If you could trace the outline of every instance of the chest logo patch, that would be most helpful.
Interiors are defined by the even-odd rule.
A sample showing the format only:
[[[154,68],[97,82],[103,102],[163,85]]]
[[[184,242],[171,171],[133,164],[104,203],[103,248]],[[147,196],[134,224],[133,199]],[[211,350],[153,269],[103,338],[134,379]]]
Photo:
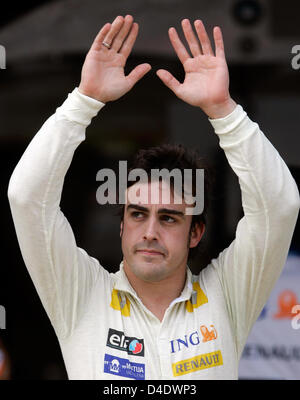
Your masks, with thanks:
[[[112,290],[112,291],[110,307],[114,308],[113,309],[121,311],[121,314],[124,316],[130,316],[130,302],[125,294],[115,289]]]
[[[213,340],[215,340],[217,337],[217,332],[213,324],[209,326],[213,329],[209,330],[205,325],[201,325],[200,328],[201,333],[203,338],[203,343],[206,342]]]
[[[175,353],[185,349],[189,349],[195,346],[199,346],[203,343],[209,342],[217,339],[218,335],[215,327],[212,323],[209,330],[205,324],[201,325],[199,331],[198,329],[190,333],[170,341],[171,349],[171,353]]]
[[[174,377],[184,375],[202,370],[223,365],[223,361],[221,351],[219,350],[213,352],[199,355],[192,358],[186,359],[172,364],[172,369]]]
[[[108,334],[107,342],[106,344],[107,346],[118,350],[127,352],[129,355],[144,356],[144,339],[140,339],[133,337],[125,336],[124,332],[116,330],[110,328]]]
[[[110,374],[138,380],[145,380],[145,364],[138,363],[132,362],[126,359],[113,356],[105,353],[104,364],[104,372]]]
[[[186,302],[186,310],[189,312],[193,312],[195,308],[197,308],[202,305],[209,302],[205,294],[201,288],[198,282],[193,282],[192,287],[193,285],[193,290],[191,298],[187,301]]]

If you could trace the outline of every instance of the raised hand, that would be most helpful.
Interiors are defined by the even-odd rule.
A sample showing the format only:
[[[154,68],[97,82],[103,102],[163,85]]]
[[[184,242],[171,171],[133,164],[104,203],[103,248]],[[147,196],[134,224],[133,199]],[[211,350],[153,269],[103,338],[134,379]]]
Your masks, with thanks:
[[[235,108],[236,104],[231,98],[229,92],[229,74],[225,56],[221,28],[215,27],[213,31],[215,46],[215,55],[212,49],[211,44],[203,24],[201,20],[196,20],[194,24],[197,36],[195,34],[189,20],[185,18],[182,22],[183,32],[189,46],[192,56],[188,52],[179,37],[175,28],[169,28],[169,37],[172,45],[179,59],[183,65],[185,73],[185,78],[182,84],[168,71],[161,69],[156,72],[159,77],[164,83],[168,87],[181,99],[189,104],[199,107],[211,118],[220,118],[229,114]]]
[[[81,81],[78,89],[82,93],[104,103],[118,99],[130,90],[152,67],[148,64],[141,64],[136,67],[125,77],[124,69],[127,59],[130,54],[138,33],[138,24],[134,22],[131,14],[125,17],[119,16],[114,20],[112,24],[108,23],[103,26],[94,41],[86,57],[82,70],[81,77]],[[104,41],[108,46],[103,45]]]

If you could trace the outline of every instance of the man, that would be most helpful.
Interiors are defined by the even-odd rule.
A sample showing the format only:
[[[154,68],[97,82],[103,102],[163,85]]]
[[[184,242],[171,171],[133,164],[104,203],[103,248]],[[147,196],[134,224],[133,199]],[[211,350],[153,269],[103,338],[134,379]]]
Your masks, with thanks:
[[[185,70],[185,82],[179,83],[168,71],[159,70],[156,75],[181,99],[203,110],[213,126],[232,168],[238,176],[241,189],[244,215],[237,227],[235,240],[197,276],[193,276],[187,266],[188,252],[198,245],[204,232],[204,223],[192,224],[192,216],[184,212],[186,203],[176,204],[174,190],[171,204],[153,204],[146,199],[138,204],[129,201],[125,204],[121,230],[123,257],[120,269],[116,274],[110,274],[93,258],[77,247],[71,228],[59,208],[64,178],[76,148],[85,138],[85,129],[105,103],[116,100],[129,91],[151,68],[148,64],[138,65],[128,76],[124,76],[124,67],[137,35],[138,27],[131,15],[116,19],[102,28],[91,47],[83,66],[80,85],[45,123],[31,142],[11,177],[9,188],[9,197],[18,239],[25,263],[57,335],[70,379],[237,379],[239,358],[251,327],[258,316],[285,262],[299,209],[299,196],[296,184],[280,156],[258,127],[230,97],[228,72],[220,27],[214,27],[215,54],[201,20],[194,21],[195,33],[189,20],[182,20],[183,31],[191,52],[191,57],[173,27],[169,31],[170,40]],[[167,188],[164,182],[136,183],[127,190],[128,200],[131,190],[147,188],[162,195]]]

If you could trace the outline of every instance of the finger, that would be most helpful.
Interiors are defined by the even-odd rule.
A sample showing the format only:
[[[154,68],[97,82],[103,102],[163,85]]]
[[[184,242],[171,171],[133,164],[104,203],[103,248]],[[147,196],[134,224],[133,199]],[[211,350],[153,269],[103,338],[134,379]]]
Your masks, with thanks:
[[[206,30],[202,21],[200,20],[196,20],[194,23],[195,27],[199,40],[201,44],[202,50],[204,55],[214,55],[214,53],[211,46],[210,40],[207,34]]]
[[[112,47],[116,52],[118,52],[122,46],[124,41],[128,34],[131,28],[133,21],[133,17],[130,15],[126,15],[123,26],[115,37],[113,42]]]
[[[130,85],[130,87],[133,87],[145,74],[151,70],[151,65],[147,63],[145,63],[139,65],[132,70],[126,78]]]
[[[94,40],[94,41],[91,47],[91,50],[99,50],[103,47],[102,43],[107,33],[109,32],[111,25],[110,23],[106,23],[101,29]]]
[[[111,25],[111,28],[107,34],[104,39],[104,43],[105,42],[109,44],[112,45],[113,41],[115,37],[118,33],[122,27],[124,23],[124,18],[121,16],[117,16]]]
[[[173,75],[166,70],[161,69],[157,71],[156,72],[157,76],[159,77],[166,86],[176,94],[177,94],[179,88],[181,84],[180,83]]]
[[[225,57],[225,52],[223,39],[222,32],[220,28],[221,27],[214,27],[213,33],[214,37],[216,53],[216,57],[226,58]]]
[[[182,43],[177,33],[176,29],[172,27],[172,28],[169,29],[169,37],[172,45],[178,57],[182,64],[184,64],[187,59],[191,57],[190,56],[185,47]]]
[[[198,39],[196,38],[189,20],[188,19],[184,19],[182,22],[182,27],[184,34],[185,37],[190,49],[193,56],[196,57],[203,53],[201,51]]]
[[[133,23],[130,31],[119,52],[121,54],[127,59],[130,54],[137,37],[138,33],[139,27],[137,23]]]

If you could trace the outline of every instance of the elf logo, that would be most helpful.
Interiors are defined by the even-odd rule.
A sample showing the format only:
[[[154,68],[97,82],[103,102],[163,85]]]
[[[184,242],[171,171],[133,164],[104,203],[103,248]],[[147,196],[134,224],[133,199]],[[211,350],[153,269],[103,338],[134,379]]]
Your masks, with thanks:
[[[125,336],[124,332],[115,330],[110,328],[108,334],[107,342],[106,344],[107,346],[118,350],[125,351],[129,354],[131,355],[144,356],[144,339],[139,339],[135,337],[131,337]]]

